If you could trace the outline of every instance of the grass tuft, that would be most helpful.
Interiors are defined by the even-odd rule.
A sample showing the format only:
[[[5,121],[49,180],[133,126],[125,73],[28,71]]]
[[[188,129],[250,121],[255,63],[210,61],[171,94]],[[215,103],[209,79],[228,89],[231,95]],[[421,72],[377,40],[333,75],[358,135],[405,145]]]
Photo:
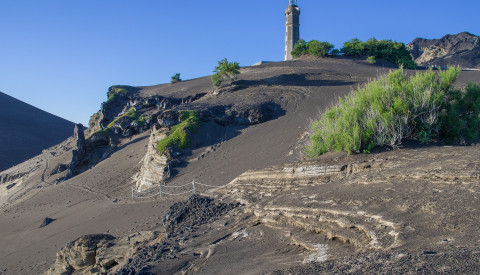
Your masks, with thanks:
[[[409,79],[402,69],[392,72],[376,81],[371,82],[364,87],[355,91],[344,98],[340,98],[338,104],[325,112],[319,120],[314,121],[311,125],[311,145],[306,147],[306,152],[309,157],[314,157],[330,151],[344,151],[350,153],[370,152],[374,147],[387,145],[395,148],[400,145],[403,139],[407,138],[416,139],[423,143],[428,143],[434,138],[439,137],[439,131],[441,127],[440,115],[443,108],[447,93],[460,72],[460,68],[450,68],[437,74],[431,70],[424,72],[418,72]]]
[[[180,111],[179,113],[181,122],[171,128],[168,136],[157,143],[157,149],[163,154],[167,147],[175,147],[179,149],[183,149],[187,148],[191,146],[191,141],[189,135],[190,133],[194,133],[197,129],[199,124],[198,111]]]
[[[111,92],[107,93],[107,96],[108,98],[106,102],[107,104],[111,104],[111,103],[115,102],[116,98],[116,95],[120,94],[125,95],[129,94],[127,93],[129,92],[125,89],[121,88],[116,88]]]

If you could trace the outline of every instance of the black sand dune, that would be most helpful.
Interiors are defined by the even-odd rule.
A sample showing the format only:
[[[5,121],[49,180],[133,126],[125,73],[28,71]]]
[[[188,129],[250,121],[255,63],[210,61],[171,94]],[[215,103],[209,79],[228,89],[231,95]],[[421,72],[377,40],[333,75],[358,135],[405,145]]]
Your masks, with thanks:
[[[42,150],[61,142],[73,134],[74,123],[39,109],[14,98],[0,91],[0,171],[2,171],[42,153]]]

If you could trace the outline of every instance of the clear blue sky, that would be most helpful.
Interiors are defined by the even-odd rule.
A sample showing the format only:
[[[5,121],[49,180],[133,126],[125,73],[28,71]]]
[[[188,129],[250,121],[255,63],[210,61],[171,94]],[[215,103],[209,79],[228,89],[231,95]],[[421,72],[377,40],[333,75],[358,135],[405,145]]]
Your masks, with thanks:
[[[141,86],[167,83],[174,73],[179,72],[183,80],[210,75],[217,61],[225,57],[232,61],[237,61],[243,66],[251,65],[261,60],[278,61],[283,60],[285,23],[284,11],[289,0],[214,0],[210,1],[186,0],[163,1],[159,0],[0,0],[0,91],[54,114],[75,122],[86,125],[91,114],[99,110],[101,102],[105,100],[108,87],[117,84]],[[480,35],[480,0],[410,0],[398,1],[376,0],[359,1],[347,0],[342,1],[298,0],[301,11],[301,39],[327,41],[340,48],[343,42],[355,37],[363,40],[373,37],[380,39],[390,39],[408,43],[417,37],[434,38],[465,31]]]

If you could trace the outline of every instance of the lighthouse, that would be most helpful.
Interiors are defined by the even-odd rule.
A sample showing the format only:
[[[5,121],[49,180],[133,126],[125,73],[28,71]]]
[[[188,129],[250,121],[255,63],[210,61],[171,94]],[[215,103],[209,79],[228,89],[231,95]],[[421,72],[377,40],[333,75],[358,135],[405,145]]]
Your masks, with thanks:
[[[285,60],[293,60],[293,57],[291,53],[295,45],[298,41],[300,39],[299,30],[300,25],[299,22],[300,10],[297,4],[297,0],[289,0],[289,4],[285,11],[286,19],[286,23],[285,46]]]

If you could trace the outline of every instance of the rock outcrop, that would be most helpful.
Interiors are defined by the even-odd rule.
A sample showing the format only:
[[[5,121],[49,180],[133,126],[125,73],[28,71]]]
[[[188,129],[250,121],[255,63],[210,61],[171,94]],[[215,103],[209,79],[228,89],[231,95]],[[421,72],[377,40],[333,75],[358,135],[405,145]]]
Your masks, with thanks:
[[[75,126],[74,133],[74,137],[76,140],[76,149],[72,151],[72,159],[67,170],[67,175],[66,173],[65,179],[69,179],[75,175],[75,170],[77,166],[84,157],[86,153],[87,149],[84,133],[83,125],[81,124],[76,124]]]
[[[163,182],[170,177],[170,163],[169,159],[165,154],[161,154],[157,148],[157,143],[166,137],[166,129],[161,127],[157,125],[153,128],[150,136],[149,141],[147,152],[143,160],[142,166],[138,174],[134,176],[136,183],[136,187],[137,191],[143,191],[148,189]]]
[[[157,232],[143,231],[118,239],[111,235],[105,234],[86,235],[68,243],[57,255],[56,261],[46,273],[47,275],[68,274],[109,274],[114,273],[115,269],[124,264],[137,250],[141,246],[155,239],[159,235]]]
[[[440,39],[429,39],[417,38],[407,45],[410,50],[415,62],[421,66],[435,66],[440,67],[452,65],[458,65],[464,68],[480,68],[480,37],[467,32],[463,32],[455,35],[446,35]]]

